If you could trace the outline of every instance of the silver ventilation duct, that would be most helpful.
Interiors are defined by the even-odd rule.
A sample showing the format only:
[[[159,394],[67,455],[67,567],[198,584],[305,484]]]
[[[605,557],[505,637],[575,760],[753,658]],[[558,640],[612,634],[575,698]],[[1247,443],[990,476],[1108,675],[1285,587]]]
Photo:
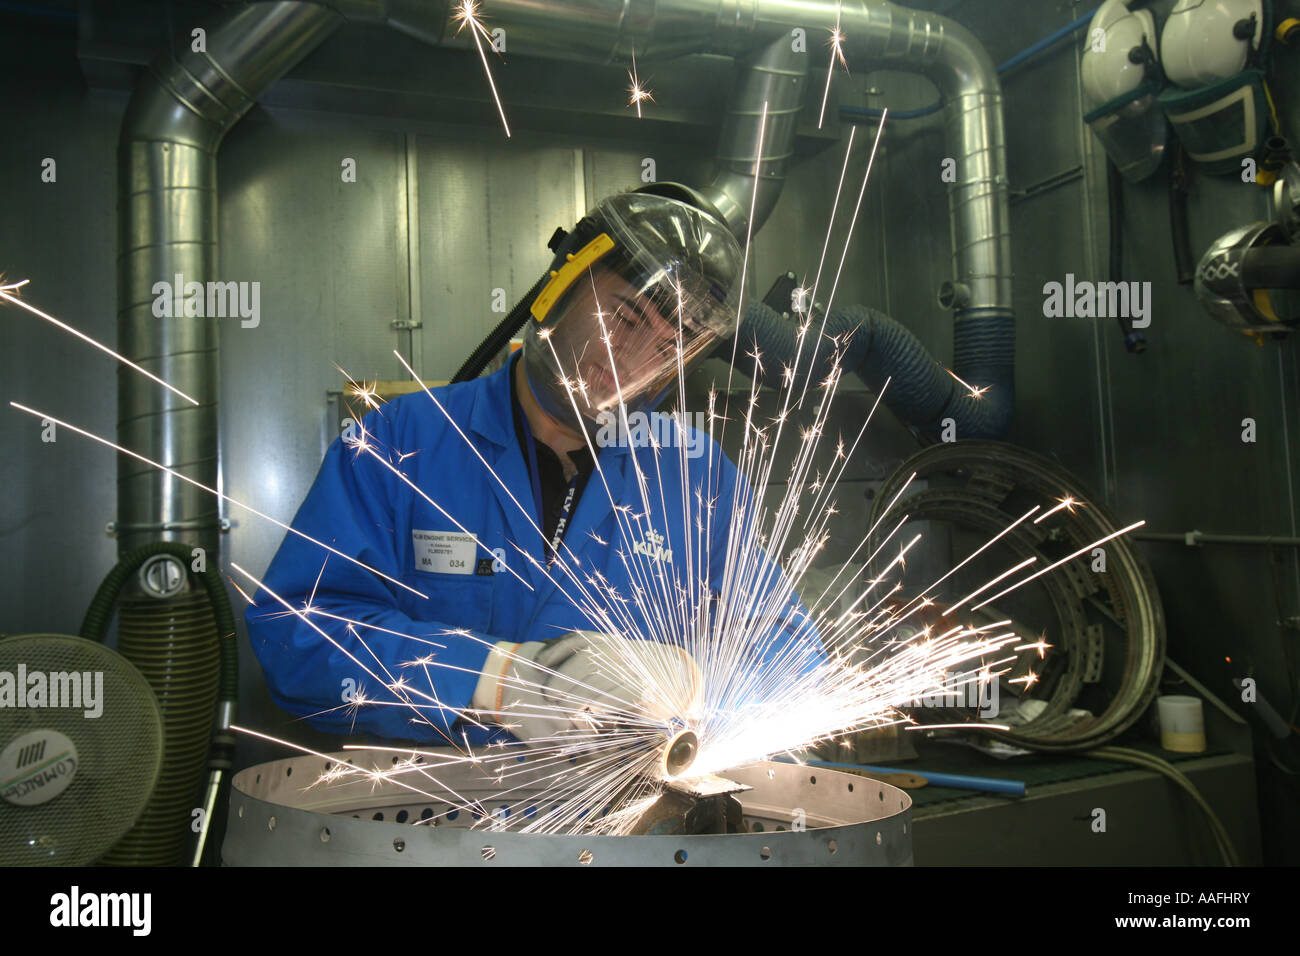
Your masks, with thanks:
[[[119,187],[118,330],[120,352],[199,401],[197,407],[130,372],[118,376],[118,443],[214,489],[218,483],[218,327],[213,319],[184,315],[183,284],[217,279],[217,151],[226,132],[255,104],[259,96],[343,22],[338,14],[310,3],[278,2],[245,6],[206,31],[206,52],[162,53],[136,87],[122,123],[118,155]],[[123,455],[118,464],[118,539],[121,554],[155,539],[191,541],[217,555],[219,503],[210,493]],[[171,318],[154,315],[155,283],[171,284]]]
[[[793,144],[810,54],[792,52],[791,30],[802,27],[810,38],[840,23],[850,61],[919,72],[931,78],[944,94],[948,151],[957,160],[956,183],[950,187],[958,373],[974,383],[1009,374],[1011,285],[1007,187],[1000,88],[992,62],[970,33],[942,16],[868,0],[711,0],[492,0],[493,21],[509,25],[511,49],[517,53],[607,63],[641,60],[710,52],[735,56],[742,66],[719,144],[717,176],[703,191],[723,212],[737,235],[758,231],[778,199]],[[235,8],[207,31],[207,52],[163,53],[139,83],[123,120],[119,149],[119,343],[121,352],[201,401],[196,408],[130,374],[119,376],[119,442],[209,487],[217,486],[217,328],[211,319],[183,316],[182,289],[173,289],[173,318],[154,317],[155,282],[207,282],[216,278],[217,236],[216,152],[224,135],[270,87],[347,19],[381,22],[430,44],[470,42],[452,35],[449,0],[340,0],[324,2],[259,2]],[[218,506],[207,493],[124,456],[119,463],[118,532],[121,551],[158,538],[192,540],[209,549],[217,548]],[[753,165],[764,101],[768,112],[761,163]],[[747,221],[756,174],[759,181],[752,225]],[[963,352],[976,357],[963,374]]]

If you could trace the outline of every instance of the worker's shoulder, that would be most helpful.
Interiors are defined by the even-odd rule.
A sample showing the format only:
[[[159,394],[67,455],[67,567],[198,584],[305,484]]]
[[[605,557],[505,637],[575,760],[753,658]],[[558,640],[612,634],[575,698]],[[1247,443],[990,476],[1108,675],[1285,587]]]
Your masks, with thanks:
[[[428,436],[451,428],[451,421],[463,428],[469,421],[477,400],[488,385],[488,378],[479,378],[470,381],[422,388],[388,401],[371,416],[379,416],[395,436]]]

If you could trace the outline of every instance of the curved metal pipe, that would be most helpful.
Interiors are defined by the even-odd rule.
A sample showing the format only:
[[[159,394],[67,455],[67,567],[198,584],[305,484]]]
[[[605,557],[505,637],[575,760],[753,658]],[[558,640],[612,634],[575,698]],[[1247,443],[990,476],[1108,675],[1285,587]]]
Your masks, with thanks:
[[[722,214],[734,235],[743,239],[748,232],[757,233],[775,207],[784,183],[788,162],[794,151],[795,136],[809,68],[807,53],[794,53],[789,38],[781,36],[743,64],[723,125],[717,155],[717,171],[711,184],[700,191]]]
[[[133,374],[118,376],[119,443],[212,488],[218,484],[218,320],[210,317],[186,316],[182,289],[172,289],[171,318],[154,316],[155,284],[217,280],[217,194],[216,153],[226,132],[249,110],[270,85],[300,61],[342,22],[341,15],[311,3],[270,2],[245,5],[206,28],[206,52],[163,52],[137,84],[122,123],[118,151],[119,201],[118,314],[119,349],[127,356],[201,402],[195,407]],[[120,554],[150,540],[184,538],[217,554],[219,509],[212,495],[122,455],[118,469],[118,526]]]

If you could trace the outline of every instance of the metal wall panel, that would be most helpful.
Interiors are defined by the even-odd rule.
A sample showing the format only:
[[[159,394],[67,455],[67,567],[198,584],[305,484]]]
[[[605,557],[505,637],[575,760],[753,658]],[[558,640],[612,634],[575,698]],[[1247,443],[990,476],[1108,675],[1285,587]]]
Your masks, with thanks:
[[[43,443],[41,422],[6,406],[12,400],[45,411],[111,439],[116,427],[116,361],[25,312],[6,304],[0,307],[0,380],[5,383],[4,407],[0,409],[0,441],[7,452],[0,457],[0,610],[0,633],[55,632],[75,634],[96,587],[116,558],[116,542],[104,532],[116,509],[116,464],[113,452],[65,430],[56,430],[54,443]],[[9,280],[30,279],[22,298],[111,346],[116,339],[115,151],[122,104],[118,97],[59,91],[59,84],[47,84],[43,93],[5,92],[5,129],[0,147],[0,179],[5,185],[0,213],[0,270]],[[42,160],[56,160],[56,182],[41,182]]]

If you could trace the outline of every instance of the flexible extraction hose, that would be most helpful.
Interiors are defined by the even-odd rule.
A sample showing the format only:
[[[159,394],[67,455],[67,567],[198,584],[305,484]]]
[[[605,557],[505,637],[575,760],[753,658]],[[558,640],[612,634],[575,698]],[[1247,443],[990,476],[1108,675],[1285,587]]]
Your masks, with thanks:
[[[858,374],[870,388],[879,389],[889,380],[882,402],[908,427],[929,441],[939,440],[945,418],[953,419],[958,438],[1000,438],[1007,432],[1014,406],[1014,316],[1000,310],[973,310],[957,319],[954,334],[954,372],[970,385],[989,389],[977,398],[932,357],[924,345],[900,323],[882,312],[858,305],[832,309],[811,364],[814,383],[827,377],[833,352],[840,348],[842,369]],[[760,302],[746,308],[739,333],[736,369],[753,376],[757,371],[750,346],[757,346],[761,362],[769,369],[782,363],[794,365],[798,351],[797,326]],[[809,341],[799,362],[800,376],[808,369],[813,345]],[[821,323],[815,317],[808,336],[814,335]]]
[[[238,663],[234,616],[220,575],[215,568],[193,572],[191,545],[158,541],[129,551],[103,580],[87,611],[80,630],[81,637],[103,642],[116,606],[120,606],[118,651],[144,674],[154,691],[164,718],[164,765],[150,802],[132,830],[100,861],[108,865],[178,865],[188,835],[206,761],[210,776],[217,779],[232,766],[234,739],[229,730],[238,696]],[[165,554],[177,559],[191,577],[203,585],[206,593],[192,590],[168,599],[121,595],[123,587],[148,559]],[[215,734],[214,721],[218,699],[221,703]]]
[[[451,379],[452,384],[467,381],[477,378],[492,357],[508,344],[513,335],[522,327],[528,318],[530,306],[551,276],[543,275],[497,326],[480,342]]]

